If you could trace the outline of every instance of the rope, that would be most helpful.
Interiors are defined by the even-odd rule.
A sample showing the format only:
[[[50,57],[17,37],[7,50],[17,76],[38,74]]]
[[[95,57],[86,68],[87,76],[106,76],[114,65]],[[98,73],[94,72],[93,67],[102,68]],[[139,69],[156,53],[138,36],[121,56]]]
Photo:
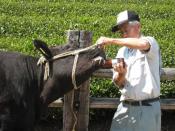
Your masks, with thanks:
[[[76,114],[74,110],[74,90],[72,91],[73,95],[72,93],[72,99],[71,106],[73,115],[75,120],[73,126],[72,131],[75,131],[75,128],[78,120]]]
[[[40,58],[37,63],[37,65],[44,65],[45,63],[45,67],[43,68],[45,68],[44,73],[44,81],[46,81],[48,79],[50,71],[49,60],[48,62],[44,56],[43,56],[41,57]]]
[[[74,60],[72,71],[72,82],[74,86],[75,87],[73,88],[77,90],[78,88],[76,84],[75,74],[76,70],[76,66],[78,61],[79,54],[76,54]],[[72,101],[72,110],[74,118],[75,119],[72,131],[75,131],[75,127],[77,123],[78,119],[77,121],[77,117],[73,108],[75,106],[73,105],[74,99],[74,91],[73,89],[73,93],[72,98],[73,96]]]
[[[92,49],[96,48],[98,45],[94,44],[94,45],[81,49],[70,51],[59,54],[53,57],[51,57],[53,58],[49,60],[54,60],[64,57],[72,55],[75,55],[82,52]]]
[[[40,58],[37,63],[37,65],[44,65],[45,63],[44,81],[45,79],[45,82],[48,78],[50,73],[49,61],[53,61],[57,59],[72,55],[76,55],[82,52],[92,49],[96,48],[98,45],[99,44],[94,44],[94,45],[81,49],[76,50],[72,51],[65,52],[52,57],[52,58],[48,60],[44,57],[43,56],[41,57]],[[74,88],[77,89],[74,83],[75,83],[77,82],[73,82]]]
[[[72,81],[74,88],[74,89],[78,89],[77,84],[76,86],[76,81],[75,77],[76,67],[79,55],[80,54],[76,54],[74,60],[72,71]]]
[[[78,88],[76,84],[76,80],[75,76],[77,63],[78,61],[79,53],[92,49],[96,48],[98,45],[96,44],[91,46],[90,46],[83,49],[73,50],[75,51],[70,51],[63,53],[57,55],[52,57],[52,59],[46,60],[47,59],[42,56],[42,58],[41,56],[37,63],[37,65],[41,65],[45,64],[44,80],[46,81],[48,79],[50,72],[50,70],[49,61],[53,61],[57,59],[72,55],[75,55],[74,61],[72,69],[72,83],[74,87],[75,90],[79,89]],[[74,110],[74,91],[73,89],[72,99],[71,106],[73,115],[75,120],[74,122],[72,131],[75,131],[75,127],[77,123],[77,118],[76,114]]]

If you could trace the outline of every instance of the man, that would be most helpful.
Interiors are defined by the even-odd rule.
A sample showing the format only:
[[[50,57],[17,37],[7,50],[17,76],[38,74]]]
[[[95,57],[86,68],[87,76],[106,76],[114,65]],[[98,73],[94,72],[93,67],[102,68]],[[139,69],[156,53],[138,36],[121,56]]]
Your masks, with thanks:
[[[126,10],[118,14],[117,19],[117,23],[112,29],[113,32],[120,31],[122,38],[111,38],[103,37],[99,38],[97,42],[100,46],[104,46],[112,44],[115,45],[124,46],[118,50],[117,58],[124,58],[126,66],[121,62],[117,64],[113,67],[113,82],[118,85],[121,93],[120,103],[116,112],[114,115],[111,127],[111,131],[161,131],[161,112],[159,99],[160,93],[160,58],[159,47],[156,40],[152,37],[148,36],[143,36],[141,33],[140,17],[134,11],[130,11]]]

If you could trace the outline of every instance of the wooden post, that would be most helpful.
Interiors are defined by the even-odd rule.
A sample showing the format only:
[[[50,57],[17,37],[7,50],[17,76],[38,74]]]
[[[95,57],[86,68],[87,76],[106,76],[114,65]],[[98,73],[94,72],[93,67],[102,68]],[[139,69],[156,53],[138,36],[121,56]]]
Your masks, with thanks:
[[[73,91],[69,93],[64,96],[63,117],[63,131],[72,131],[75,120],[74,118],[73,111],[76,113],[77,119],[76,131],[88,131],[89,115],[89,80],[82,84],[78,90],[74,90],[74,94]],[[92,44],[92,33],[87,31],[68,31],[67,34],[67,40],[69,43],[78,45],[80,47],[86,47]],[[77,108],[74,108],[72,112],[72,99],[74,96],[74,104],[78,105],[77,106]]]
[[[72,111],[72,102],[71,100],[73,95],[73,91],[72,91],[68,93],[64,96],[64,100],[63,113],[63,131],[72,131],[74,121],[74,117]],[[72,44],[80,46],[79,45],[79,31],[67,31],[67,43],[68,43]]]
[[[89,80],[85,82],[80,86],[79,98],[80,102],[80,106],[79,111],[77,115],[78,119],[78,122],[76,127],[77,131],[88,131],[89,117],[89,96],[90,80]],[[92,33],[87,31],[80,31],[80,37],[79,41],[80,43],[80,47],[86,47],[91,45],[92,43]]]

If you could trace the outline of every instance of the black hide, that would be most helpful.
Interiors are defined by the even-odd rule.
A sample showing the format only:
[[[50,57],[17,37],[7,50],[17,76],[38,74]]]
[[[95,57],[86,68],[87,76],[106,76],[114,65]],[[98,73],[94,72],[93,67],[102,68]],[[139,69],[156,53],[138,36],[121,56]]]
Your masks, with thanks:
[[[62,96],[67,92],[73,89],[72,79],[71,78],[72,68],[74,56],[70,56],[59,59],[51,62],[51,76],[49,76],[48,80],[44,82],[43,77],[44,68],[41,66],[37,66],[38,58],[33,57],[24,55],[19,53],[11,52],[0,52],[0,131],[33,131],[36,122],[42,114],[42,110],[48,106],[48,104],[52,102]],[[81,84],[85,81],[91,76],[93,72],[100,68],[100,64],[92,62],[95,57],[100,56],[105,59],[105,54],[101,49],[97,48],[79,54],[79,57],[76,69],[76,79],[77,85]],[[59,46],[53,47],[49,49],[45,43],[43,46],[42,41],[35,41],[35,45],[38,49],[42,49],[46,58],[50,59],[52,55],[55,55],[69,50],[73,50],[77,48],[72,46],[68,44],[63,46]]]

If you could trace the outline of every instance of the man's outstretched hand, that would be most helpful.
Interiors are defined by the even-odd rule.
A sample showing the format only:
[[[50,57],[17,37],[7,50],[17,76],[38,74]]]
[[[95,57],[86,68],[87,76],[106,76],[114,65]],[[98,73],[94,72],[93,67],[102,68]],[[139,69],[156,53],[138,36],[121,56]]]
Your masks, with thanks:
[[[104,37],[100,37],[96,42],[96,43],[99,47],[104,49],[105,46],[110,43],[110,38]]]

